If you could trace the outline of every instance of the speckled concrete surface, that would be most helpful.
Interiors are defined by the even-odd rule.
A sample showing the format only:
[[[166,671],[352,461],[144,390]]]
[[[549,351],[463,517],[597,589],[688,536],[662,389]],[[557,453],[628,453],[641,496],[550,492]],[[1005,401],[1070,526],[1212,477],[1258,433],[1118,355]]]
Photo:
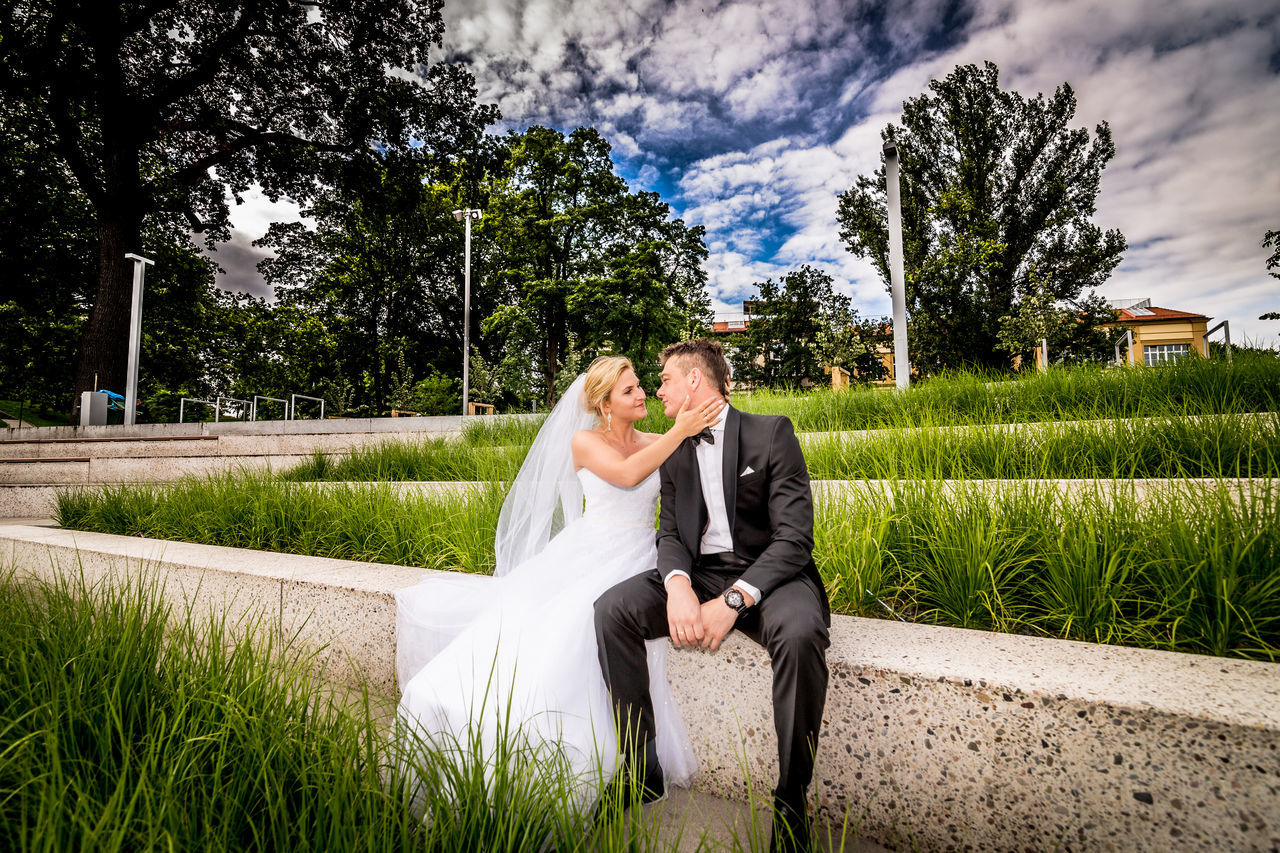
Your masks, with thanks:
[[[842,617],[835,617],[828,660],[831,680],[812,796],[821,809],[862,813],[866,835],[892,846],[911,838],[924,849],[987,850],[1271,850],[1280,848],[1280,665]],[[757,787],[771,785],[777,771],[770,709],[768,656],[744,638],[734,638],[717,654],[672,651],[670,674],[705,770],[698,784],[717,794],[742,796],[745,766]]]
[[[831,680],[812,796],[822,815],[859,821],[863,837],[896,849],[1030,851],[1280,850],[1280,665],[835,616],[828,659]],[[366,673],[378,688],[390,690],[394,661],[394,590],[418,582],[423,570],[24,526],[0,527],[0,557],[36,573],[83,568],[89,576],[159,565],[176,578],[175,595],[227,612],[274,612],[282,630],[325,649],[320,660],[330,677],[343,682],[356,670]],[[744,801],[749,784],[758,796],[772,785],[776,771],[768,657],[750,641],[734,636],[716,653],[672,650],[669,672],[703,767],[694,787],[704,792]]]

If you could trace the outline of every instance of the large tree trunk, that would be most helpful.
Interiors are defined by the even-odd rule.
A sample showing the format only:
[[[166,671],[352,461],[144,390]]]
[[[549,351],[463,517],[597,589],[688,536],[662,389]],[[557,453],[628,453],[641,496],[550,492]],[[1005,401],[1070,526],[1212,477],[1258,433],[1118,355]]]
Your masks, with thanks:
[[[73,411],[78,412],[81,391],[105,389],[124,395],[134,262],[124,257],[127,252],[140,252],[141,214],[125,213],[115,216],[105,212],[99,214],[99,241],[98,284],[93,305],[82,336],[74,390]]]

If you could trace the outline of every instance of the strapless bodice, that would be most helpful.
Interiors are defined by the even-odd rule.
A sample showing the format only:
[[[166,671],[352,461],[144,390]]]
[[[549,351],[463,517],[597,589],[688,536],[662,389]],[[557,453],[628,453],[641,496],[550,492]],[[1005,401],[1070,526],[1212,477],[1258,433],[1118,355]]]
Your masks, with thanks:
[[[622,527],[654,527],[656,509],[660,488],[659,477],[656,471],[634,487],[622,487],[611,484],[586,468],[582,468],[577,473],[585,498],[584,517],[598,523]]]

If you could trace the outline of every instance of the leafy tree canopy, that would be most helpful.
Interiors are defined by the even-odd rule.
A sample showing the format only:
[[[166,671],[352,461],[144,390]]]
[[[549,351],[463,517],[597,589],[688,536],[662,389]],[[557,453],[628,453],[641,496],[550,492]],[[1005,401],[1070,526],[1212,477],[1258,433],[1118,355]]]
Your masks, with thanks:
[[[1020,300],[1015,311],[1001,318],[998,336],[1000,348],[1014,355],[1023,355],[1038,348],[1042,340],[1047,343],[1050,362],[1071,363],[1106,361],[1111,354],[1114,342],[1104,325],[1114,327],[1119,313],[1101,297],[1093,294],[1068,303],[1059,303],[1054,299],[1051,283],[1044,281],[1033,271],[1031,275],[1034,289]]]
[[[548,405],[555,401],[558,378],[574,345],[588,352],[610,351],[631,356],[643,381],[652,381],[661,346],[706,327],[710,313],[701,261],[707,256],[702,230],[670,217],[670,208],[653,193],[632,193],[614,170],[608,142],[593,128],[580,128],[567,135],[551,129],[535,127],[509,138],[509,159],[491,187],[489,208],[479,230],[491,246],[493,266],[485,281],[497,290],[503,305],[485,320],[484,332],[502,337],[510,353],[524,352],[536,369],[536,384]]]
[[[1030,99],[1000,88],[997,66],[960,66],[944,79],[930,81],[930,92],[904,102],[901,128],[890,123],[881,136],[897,144],[900,160],[905,279],[911,360],[922,372],[957,366],[1007,367],[1010,359],[1000,348],[999,331],[1002,318],[1017,314],[1019,304],[1035,292],[1034,269],[1053,301],[1071,301],[1107,280],[1127,245],[1119,230],[1102,231],[1093,221],[1102,170],[1116,153],[1107,123],[1097,125],[1093,139],[1087,130],[1068,127],[1077,109],[1074,91],[1064,82],[1049,99],[1040,94]],[[872,176],[859,176],[854,186],[838,196],[842,240],[854,255],[870,258],[887,284],[889,280],[885,174],[882,167]]]
[[[758,283],[759,297],[750,304],[751,318],[746,330],[730,345],[735,381],[750,385],[768,387],[796,387],[821,384],[831,365],[845,367],[864,382],[880,378],[882,368],[874,348],[881,336],[877,328],[880,324],[858,320],[857,312],[851,308],[849,297],[835,291],[833,278],[825,272],[806,265],[786,274],[779,282],[771,279]]]
[[[0,98],[26,112],[33,132],[58,158],[92,208],[98,233],[96,285],[80,351],[75,390],[88,387],[96,373],[115,385],[123,382],[131,268],[123,254],[142,250],[143,220],[179,217],[213,241],[227,237],[228,203],[257,182],[271,198],[309,199],[315,188],[318,163],[365,154],[373,146],[397,149],[420,146],[431,152],[448,152],[468,143],[497,115],[492,108],[476,106],[472,76],[462,67],[430,62],[430,51],[441,43],[441,0],[312,0],[162,0],[82,3],[69,0],[33,0],[5,5],[0,13],[0,40],[6,56],[0,67]]]
[[[1266,261],[1270,276],[1280,279],[1280,230],[1269,230],[1265,235],[1261,245],[1266,248],[1275,248],[1272,254]],[[1280,320],[1280,312],[1273,311],[1261,315],[1259,319],[1266,320]]]

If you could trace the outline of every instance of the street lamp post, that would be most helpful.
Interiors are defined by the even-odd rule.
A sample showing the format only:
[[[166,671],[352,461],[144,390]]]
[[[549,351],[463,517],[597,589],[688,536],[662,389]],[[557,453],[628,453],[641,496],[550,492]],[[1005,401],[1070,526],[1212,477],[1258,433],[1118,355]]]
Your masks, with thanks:
[[[894,362],[895,383],[898,389],[908,388],[910,373],[908,357],[904,278],[904,258],[899,175],[899,153],[896,143],[889,141],[883,145],[886,181],[889,248],[889,267],[893,310]]]
[[[133,253],[128,253],[124,256],[134,262],[132,301],[127,359],[127,368],[123,425],[134,425],[136,417],[137,388],[141,339],[141,319],[145,270],[147,265],[154,265],[154,261]]]
[[[481,209],[458,209],[452,212],[455,220],[465,222],[464,298],[463,370],[462,413],[464,417],[468,414],[469,390],[469,322],[470,300],[470,263],[471,221],[480,219],[482,215]]]

